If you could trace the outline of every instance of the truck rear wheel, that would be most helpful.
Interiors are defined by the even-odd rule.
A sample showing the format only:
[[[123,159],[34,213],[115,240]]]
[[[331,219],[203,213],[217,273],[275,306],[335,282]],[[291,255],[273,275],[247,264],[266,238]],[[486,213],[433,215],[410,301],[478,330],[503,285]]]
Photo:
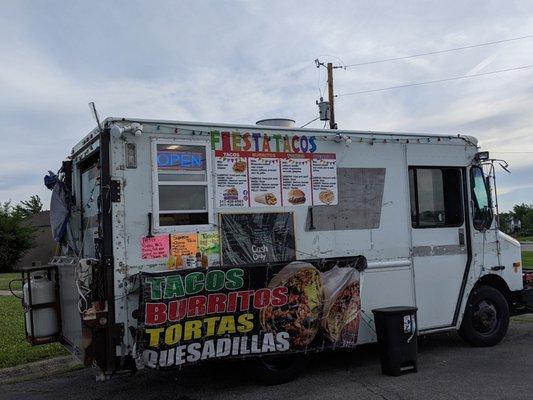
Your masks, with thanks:
[[[293,355],[275,356],[264,356],[250,362],[249,372],[254,379],[266,385],[277,385],[291,381],[297,378],[305,368],[308,360],[308,356],[304,354],[291,354]]]
[[[469,298],[465,311],[459,333],[462,338],[472,345],[478,347],[493,346],[499,343],[504,337],[508,329],[510,312],[508,303],[502,293],[493,287],[483,285],[474,289]]]

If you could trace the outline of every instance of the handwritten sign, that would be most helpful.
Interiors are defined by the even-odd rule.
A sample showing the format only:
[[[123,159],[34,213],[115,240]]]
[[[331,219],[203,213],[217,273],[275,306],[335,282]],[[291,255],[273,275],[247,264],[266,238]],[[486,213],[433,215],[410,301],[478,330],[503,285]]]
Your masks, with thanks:
[[[170,239],[171,245],[171,254],[175,256],[195,256],[198,249],[198,242],[197,233],[191,234],[172,234]]]
[[[145,237],[141,239],[141,259],[147,259],[166,258],[169,254],[169,242],[168,235],[158,235],[160,236],[149,237]]]
[[[198,247],[199,251],[203,254],[210,255],[219,255],[220,251],[220,242],[219,235],[218,231],[214,231],[210,232],[204,232],[198,233]]]

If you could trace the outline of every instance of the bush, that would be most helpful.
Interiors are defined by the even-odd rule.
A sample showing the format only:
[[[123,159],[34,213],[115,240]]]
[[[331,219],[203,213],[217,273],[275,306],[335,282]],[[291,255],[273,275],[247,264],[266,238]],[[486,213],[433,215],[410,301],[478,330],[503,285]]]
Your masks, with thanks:
[[[32,247],[34,243],[34,228],[24,224],[24,216],[19,212],[14,212],[9,201],[0,205],[0,272],[10,272],[26,251]]]

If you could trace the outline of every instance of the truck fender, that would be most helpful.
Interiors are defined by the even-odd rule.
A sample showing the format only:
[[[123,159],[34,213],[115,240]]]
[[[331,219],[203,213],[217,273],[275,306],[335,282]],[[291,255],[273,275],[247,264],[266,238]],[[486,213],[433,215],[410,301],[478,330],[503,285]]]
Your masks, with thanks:
[[[511,310],[512,306],[512,293],[504,279],[500,276],[492,273],[490,273],[481,277],[475,284],[472,288],[471,292],[481,285],[490,286],[500,291],[506,299]]]

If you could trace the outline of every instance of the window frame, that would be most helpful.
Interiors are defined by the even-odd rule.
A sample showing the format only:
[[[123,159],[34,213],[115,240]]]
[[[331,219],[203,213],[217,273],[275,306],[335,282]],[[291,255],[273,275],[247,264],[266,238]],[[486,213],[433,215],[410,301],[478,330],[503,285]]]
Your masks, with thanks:
[[[152,161],[151,165],[152,173],[152,205],[154,232],[159,233],[202,231],[212,230],[214,227],[214,207],[212,181],[211,149],[209,139],[197,140],[171,139],[151,138],[151,155]],[[201,146],[205,148],[206,167],[205,171],[206,181],[159,181],[159,172],[157,162],[157,145],[172,145],[195,146]],[[201,209],[189,210],[163,210],[163,213],[159,208],[159,185],[166,186],[202,186],[206,187],[206,210]],[[177,214],[202,213],[207,211],[208,217],[208,224],[183,225],[160,225],[160,213]]]
[[[409,215],[410,213],[411,227],[414,229],[425,229],[448,228],[457,228],[462,227],[465,223],[465,215],[464,196],[465,196],[463,167],[451,166],[435,166],[413,165],[408,167]],[[435,225],[430,225],[420,226],[419,197],[418,190],[417,169],[448,170],[453,170],[457,171],[460,179],[459,190],[460,188],[460,218],[459,222],[455,224]],[[416,222],[416,226],[414,223],[411,214],[411,201],[415,200]],[[409,174],[413,170],[414,199],[411,199],[410,180]],[[446,191],[443,186],[443,192],[445,195]]]

